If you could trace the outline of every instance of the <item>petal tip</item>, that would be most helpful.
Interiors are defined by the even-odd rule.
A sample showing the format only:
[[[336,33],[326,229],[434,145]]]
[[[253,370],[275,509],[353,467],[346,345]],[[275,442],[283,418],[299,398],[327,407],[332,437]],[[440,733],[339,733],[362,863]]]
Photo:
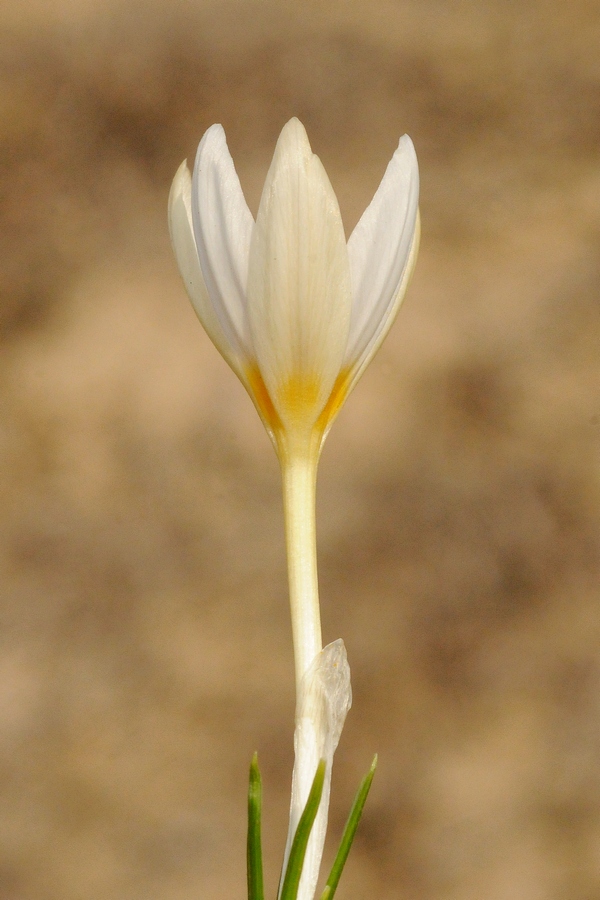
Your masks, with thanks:
[[[277,144],[276,151],[297,154],[303,158],[308,159],[313,155],[306,129],[297,117],[293,117],[284,125],[280,133]]]
[[[224,128],[221,124],[212,124],[204,134],[198,146],[195,160],[194,169],[197,170],[203,162],[220,158],[224,154],[229,155]]]
[[[413,171],[410,173],[418,176],[418,161],[415,147],[413,142],[408,134],[404,134],[400,139],[398,146],[394,154],[394,158],[402,165],[407,167]]]
[[[170,195],[170,199],[177,193],[181,192],[184,187],[191,182],[191,177],[188,165],[187,164],[187,159],[184,159],[178,168],[172,182]]]
[[[177,216],[177,208],[182,201],[189,217],[191,188],[191,176],[187,164],[187,160],[184,160],[178,168],[172,182],[169,194],[168,203],[168,213],[169,227],[172,243],[175,239],[175,225],[174,221]]]
[[[295,116],[294,116],[285,123],[282,129],[281,134],[285,132],[294,132],[301,135],[306,136],[306,130],[301,121]]]

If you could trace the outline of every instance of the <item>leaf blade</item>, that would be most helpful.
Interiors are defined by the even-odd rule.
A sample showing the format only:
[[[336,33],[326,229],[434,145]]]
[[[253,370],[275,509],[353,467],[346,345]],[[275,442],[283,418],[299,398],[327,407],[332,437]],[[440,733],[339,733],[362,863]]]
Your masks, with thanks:
[[[278,900],[296,900],[307,846],[322,796],[325,773],[325,760],[320,760],[304,810],[299,820],[292,844]]]
[[[375,755],[370,770],[361,782],[354,800],[342,837],[339,848],[320,900],[332,900],[336,890],[349,854],[371,785],[377,764],[377,755]]]
[[[264,892],[261,837],[262,783],[258,764],[257,753],[254,753],[250,766],[248,798],[247,866],[248,900],[264,900]]]

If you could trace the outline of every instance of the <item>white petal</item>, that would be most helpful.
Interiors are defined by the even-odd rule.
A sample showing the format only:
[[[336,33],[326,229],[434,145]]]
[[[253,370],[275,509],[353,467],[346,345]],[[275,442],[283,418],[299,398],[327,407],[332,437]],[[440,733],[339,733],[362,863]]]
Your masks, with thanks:
[[[179,167],[172,184],[169,197],[169,227],[173,249],[186,290],[196,312],[210,339],[238,376],[242,377],[239,360],[233,352],[224,334],[210,300],[201,270],[193,232],[191,202],[191,179],[186,160]]]
[[[192,213],[194,233],[200,264],[210,299],[225,336],[239,358],[252,356],[249,341],[246,293],[249,253],[254,222],[245,200],[226,142],[224,130],[221,125],[213,125],[208,129],[199,145],[194,166],[192,192]]]
[[[332,763],[346,717],[352,702],[350,674],[345,647],[343,640],[339,639],[323,648],[303,677],[298,693],[294,741],[295,747],[295,763],[293,775],[289,830],[283,868],[284,872],[297,825],[305,805],[319,761],[323,758],[326,763],[325,778],[322,797],[307,849],[298,896],[298,900],[312,900],[319,872],[327,825]]]
[[[328,398],[340,368],[347,342],[351,304],[350,272],[342,222],[336,197],[320,161],[312,152],[304,128],[295,118],[282,129],[264,187],[251,247],[248,286],[250,325],[255,354],[264,382],[284,425],[304,416],[318,416]]]
[[[418,247],[418,213],[419,177],[417,160],[413,144],[408,135],[403,135],[376,193],[347,242],[352,280],[353,303],[349,339],[344,364],[353,370],[352,383],[356,381],[387,333],[397,313],[410,278]]]

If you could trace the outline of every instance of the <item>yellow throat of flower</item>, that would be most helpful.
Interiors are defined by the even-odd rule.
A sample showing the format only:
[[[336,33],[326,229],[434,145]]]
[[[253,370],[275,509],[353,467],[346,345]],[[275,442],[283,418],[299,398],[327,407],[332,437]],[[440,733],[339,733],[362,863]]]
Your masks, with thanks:
[[[350,370],[344,369],[339,373],[329,396],[322,409],[318,410],[320,390],[319,378],[305,374],[289,376],[282,384],[277,393],[277,407],[282,411],[280,416],[270,395],[258,366],[254,364],[247,368],[246,374],[252,397],[263,420],[274,437],[280,450],[295,439],[308,440],[311,446],[316,446],[320,449],[324,437],[347,396],[350,378]]]

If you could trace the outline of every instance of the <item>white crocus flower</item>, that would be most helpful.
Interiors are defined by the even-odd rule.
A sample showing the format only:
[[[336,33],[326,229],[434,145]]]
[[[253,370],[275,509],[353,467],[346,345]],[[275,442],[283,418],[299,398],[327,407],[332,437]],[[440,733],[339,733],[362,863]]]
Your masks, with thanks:
[[[341,641],[322,650],[316,562],[315,505],[316,468],[323,441],[339,409],[388,332],[401,303],[415,263],[419,240],[418,194],[419,188],[417,160],[410,137],[403,135],[375,195],[346,244],[338,202],[320,160],[312,153],[304,128],[295,118],[282,129],[265,183],[256,222],[249,211],[220,125],[211,126],[199,144],[192,178],[184,161],[176,174],[169,199],[169,224],[175,255],[190,299],[211,340],[246,387],[276,448],[282,468],[297,695],[294,773],[290,825],[290,837],[305,804],[318,758],[327,759],[326,787],[309,845],[298,898],[313,900],[326,828],[331,761],[350,701],[349,670]]]

